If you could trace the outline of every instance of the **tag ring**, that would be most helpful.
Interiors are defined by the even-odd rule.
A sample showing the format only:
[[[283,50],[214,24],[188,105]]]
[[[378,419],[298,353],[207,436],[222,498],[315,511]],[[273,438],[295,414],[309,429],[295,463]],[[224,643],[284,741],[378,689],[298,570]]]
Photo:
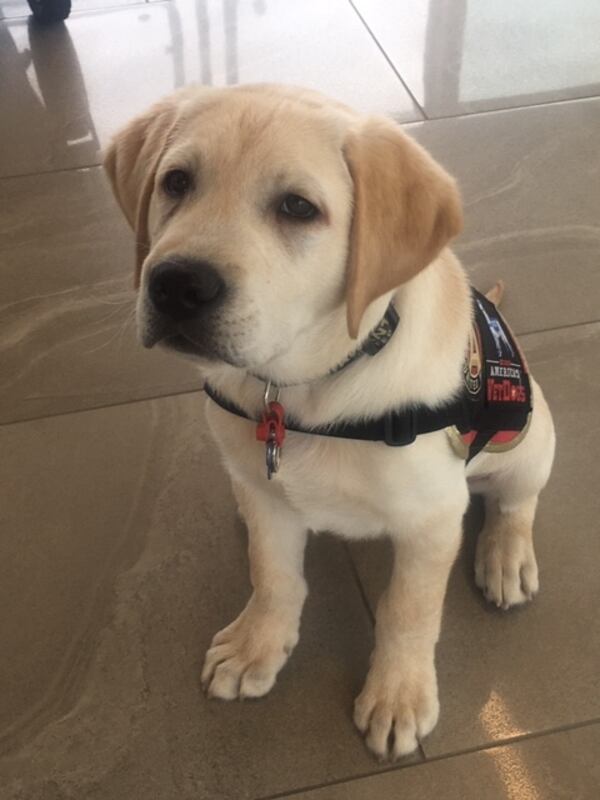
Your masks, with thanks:
[[[281,387],[274,387],[270,380],[265,384],[265,389],[264,393],[263,402],[265,410],[269,410],[269,404],[273,399],[277,402],[280,398],[281,392]],[[270,397],[273,388],[276,390],[274,398]]]

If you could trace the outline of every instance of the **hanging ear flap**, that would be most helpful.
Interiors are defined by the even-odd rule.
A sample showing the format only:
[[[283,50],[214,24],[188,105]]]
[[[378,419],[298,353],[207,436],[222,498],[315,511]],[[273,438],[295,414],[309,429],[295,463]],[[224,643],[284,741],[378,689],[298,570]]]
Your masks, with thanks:
[[[105,154],[104,166],[111,183],[113,191],[125,216],[136,234],[136,257],[134,283],[135,288],[139,287],[142,264],[149,251],[148,213],[157,170],[175,123],[176,115],[176,103],[168,99],[155,105],[144,114],[136,118],[114,137]]]
[[[408,137],[392,121],[371,119],[349,137],[344,148],[346,160],[354,183],[354,204],[347,283],[347,318],[350,335],[356,339],[364,311],[372,301],[410,279],[433,260],[448,241],[459,233],[462,227],[462,214],[459,194],[454,181],[417,143]]]

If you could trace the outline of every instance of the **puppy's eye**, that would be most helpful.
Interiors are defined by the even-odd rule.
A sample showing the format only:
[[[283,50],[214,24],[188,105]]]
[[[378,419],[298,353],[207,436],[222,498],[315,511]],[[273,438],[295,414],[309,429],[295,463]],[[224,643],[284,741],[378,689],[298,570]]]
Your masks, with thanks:
[[[185,170],[175,169],[166,173],[163,179],[163,189],[171,198],[180,199],[191,189],[191,177]]]
[[[292,194],[287,194],[279,206],[279,212],[289,217],[301,220],[310,220],[316,217],[320,213],[314,205],[304,198],[298,195]]]

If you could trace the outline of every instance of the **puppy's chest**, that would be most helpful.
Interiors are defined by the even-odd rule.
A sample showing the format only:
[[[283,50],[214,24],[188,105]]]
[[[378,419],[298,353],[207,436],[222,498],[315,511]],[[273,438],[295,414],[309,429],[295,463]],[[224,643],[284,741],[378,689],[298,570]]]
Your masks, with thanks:
[[[380,533],[387,528],[390,514],[390,492],[386,491],[389,478],[372,451],[379,448],[364,443],[332,442],[326,440],[300,441],[292,440],[283,452],[280,470],[274,479],[279,485],[289,503],[305,517],[307,527],[317,530],[329,529],[351,536],[361,536]]]
[[[267,478],[264,443],[256,441],[253,427],[242,420],[210,414],[213,430],[233,477],[285,500],[303,517],[307,527],[316,530],[332,530],[350,537],[376,535],[397,525],[402,518],[412,518],[433,502],[436,489],[431,477],[423,467],[423,458],[414,450],[409,454],[407,448],[389,448],[380,443],[356,442],[325,437],[289,433],[282,448],[280,468],[270,482]],[[437,498],[443,490],[441,486],[437,488]]]

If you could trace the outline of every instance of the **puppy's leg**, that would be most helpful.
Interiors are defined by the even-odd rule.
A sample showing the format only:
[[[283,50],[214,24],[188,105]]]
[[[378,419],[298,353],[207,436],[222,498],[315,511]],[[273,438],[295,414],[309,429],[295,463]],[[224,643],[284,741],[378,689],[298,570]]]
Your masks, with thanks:
[[[379,602],[376,619],[376,644],[365,685],[355,704],[354,721],[360,731],[366,735],[366,745],[380,758],[395,758],[412,752],[418,745],[418,741],[433,729],[438,719],[439,709],[434,653],[439,634],[443,602],[448,576],[461,542],[463,506],[439,517],[424,528],[412,531],[410,537],[396,538],[394,567],[390,584]]]
[[[475,567],[475,578],[477,586],[481,588],[487,600],[504,609],[531,600],[539,588],[538,569],[533,544],[533,523],[538,496],[534,496],[513,507],[503,505],[495,496],[491,495],[486,498],[486,519],[484,528],[478,537]]]
[[[478,539],[475,563],[475,580],[488,600],[505,609],[532,599],[539,589],[538,570],[533,543],[533,523],[539,494],[548,480],[554,458],[555,436],[551,415],[540,389],[533,380],[534,412],[530,428],[525,438],[515,449],[506,453],[484,453],[473,460],[474,475],[479,470],[487,476],[482,485],[486,506],[486,521]],[[479,467],[475,462],[480,459]]]
[[[242,485],[236,483],[235,494],[248,527],[250,568],[253,593],[246,607],[235,621],[216,634],[207,653],[202,674],[202,682],[209,695],[227,700],[239,697],[258,697],[267,693],[274,684],[278,673],[285,663],[298,640],[300,617],[307,591],[303,573],[303,558],[307,534],[296,514],[281,501],[254,489],[247,491]]]

